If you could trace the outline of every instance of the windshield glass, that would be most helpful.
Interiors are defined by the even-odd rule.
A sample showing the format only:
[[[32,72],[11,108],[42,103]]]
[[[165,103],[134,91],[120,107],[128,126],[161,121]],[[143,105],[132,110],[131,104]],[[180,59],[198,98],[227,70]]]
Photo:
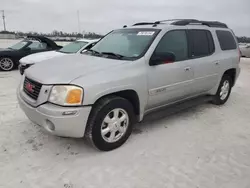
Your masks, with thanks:
[[[75,41],[77,42],[73,42],[69,44],[64,46],[64,47],[59,50],[59,52],[68,53],[76,53],[83,47],[88,44],[88,42],[80,41]]]
[[[90,49],[100,54],[119,55],[125,58],[137,58],[141,56],[145,53],[155,37],[159,32],[161,30],[157,29],[140,29],[138,28],[134,29],[123,29],[114,31],[109,34],[100,41],[93,47]]]
[[[21,41],[14,45],[8,48],[12,49],[17,50],[18,50],[22,48],[28,44],[28,41],[22,40],[24,41]]]

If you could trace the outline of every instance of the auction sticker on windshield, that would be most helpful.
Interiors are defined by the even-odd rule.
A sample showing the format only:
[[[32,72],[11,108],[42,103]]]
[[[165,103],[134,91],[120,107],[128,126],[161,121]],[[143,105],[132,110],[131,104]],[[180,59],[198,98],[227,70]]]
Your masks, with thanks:
[[[154,35],[155,32],[153,31],[145,31],[143,32],[138,32],[137,36],[138,35],[143,36],[150,36]]]

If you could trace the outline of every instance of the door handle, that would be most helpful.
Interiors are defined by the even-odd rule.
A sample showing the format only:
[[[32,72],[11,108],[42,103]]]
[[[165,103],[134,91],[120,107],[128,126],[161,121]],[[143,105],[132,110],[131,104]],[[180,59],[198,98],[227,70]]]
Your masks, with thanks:
[[[192,70],[191,69],[191,67],[187,67],[183,70],[188,71]]]

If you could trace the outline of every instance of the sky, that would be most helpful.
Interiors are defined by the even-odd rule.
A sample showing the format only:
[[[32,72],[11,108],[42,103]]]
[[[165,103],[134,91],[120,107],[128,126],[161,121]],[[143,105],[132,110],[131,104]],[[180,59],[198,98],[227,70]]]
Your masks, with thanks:
[[[79,10],[80,26],[80,30],[83,30],[87,32],[96,32],[102,34],[104,34],[114,29],[120,28],[124,25],[130,25],[137,22],[146,21],[153,21],[177,18],[185,18],[205,20],[215,20],[225,22],[239,36],[246,36],[250,37],[250,0],[166,0],[0,0],[0,10],[5,9],[6,23],[7,30],[16,31],[26,31],[49,32],[56,30],[67,32],[78,32],[79,30],[77,12]],[[0,30],[3,30],[3,24],[0,20]]]

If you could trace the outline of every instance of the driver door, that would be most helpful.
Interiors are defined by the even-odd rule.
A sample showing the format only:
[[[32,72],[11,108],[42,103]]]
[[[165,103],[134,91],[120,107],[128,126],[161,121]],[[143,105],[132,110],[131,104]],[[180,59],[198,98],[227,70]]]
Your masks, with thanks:
[[[194,74],[191,62],[188,58],[188,44],[186,30],[174,30],[166,33],[162,38],[155,50],[151,58],[156,55],[166,53],[171,53],[175,55],[175,62],[159,62],[158,65],[154,65],[148,66],[147,73],[148,84],[149,94],[147,110],[155,108],[189,97],[192,93],[191,87],[193,83]]]

